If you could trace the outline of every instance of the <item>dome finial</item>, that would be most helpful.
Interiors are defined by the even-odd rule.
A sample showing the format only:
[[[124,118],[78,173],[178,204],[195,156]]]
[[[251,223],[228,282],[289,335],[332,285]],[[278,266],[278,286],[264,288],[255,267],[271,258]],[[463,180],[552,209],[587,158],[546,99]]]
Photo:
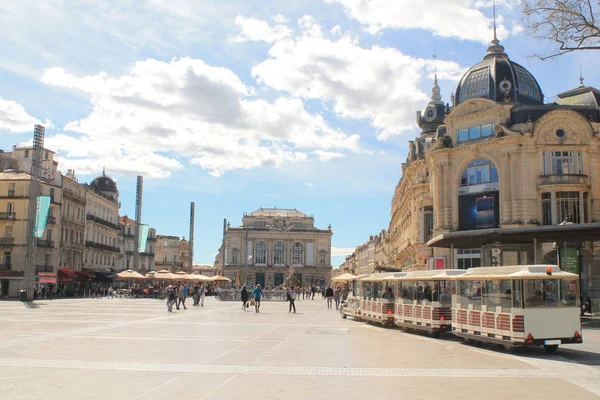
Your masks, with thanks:
[[[503,51],[505,50],[504,46],[500,45],[497,36],[496,17],[496,13],[495,0],[493,0],[493,39],[490,45],[487,50],[487,54],[483,57],[485,59],[493,57],[497,57],[508,58],[507,54]]]
[[[580,64],[580,74],[579,79],[580,83],[580,87],[583,87],[584,85],[584,79],[582,73],[582,68]]]
[[[495,0],[493,0],[493,29],[494,37],[492,43],[497,44],[499,43],[498,38],[497,40],[496,21],[496,13]]]
[[[432,90],[431,103],[442,103],[441,100],[440,88],[438,84],[437,71],[437,58],[438,58],[436,54],[433,55],[434,63],[434,84]]]
[[[104,165],[103,168],[102,175],[105,176],[106,176],[106,172],[105,174],[106,170]]]

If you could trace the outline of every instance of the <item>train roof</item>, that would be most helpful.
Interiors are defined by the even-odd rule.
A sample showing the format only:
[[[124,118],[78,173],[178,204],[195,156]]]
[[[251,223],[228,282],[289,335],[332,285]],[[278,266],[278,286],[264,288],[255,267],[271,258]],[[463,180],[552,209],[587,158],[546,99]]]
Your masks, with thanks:
[[[371,282],[379,282],[389,280],[396,277],[404,276],[408,273],[402,272],[396,272],[394,273],[375,273],[359,278],[360,281]]]
[[[413,271],[409,272],[404,275],[400,276],[394,276],[387,279],[388,280],[447,280],[452,278],[452,277],[466,273],[466,270],[452,269],[447,269],[445,270],[431,270]]]
[[[492,279],[576,279],[579,275],[563,271],[557,265],[520,265],[518,266],[486,267],[469,268],[464,274],[456,276],[452,279],[463,280]],[[551,274],[546,273],[551,269]]]

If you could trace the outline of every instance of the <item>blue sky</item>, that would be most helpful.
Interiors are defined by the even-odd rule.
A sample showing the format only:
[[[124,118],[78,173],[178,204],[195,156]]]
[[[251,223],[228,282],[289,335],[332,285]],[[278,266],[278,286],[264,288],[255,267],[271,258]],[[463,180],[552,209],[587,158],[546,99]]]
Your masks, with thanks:
[[[105,169],[118,182],[123,214],[134,215],[135,175],[145,176],[143,220],[163,234],[188,236],[189,202],[196,202],[195,263],[212,263],[219,245],[223,218],[240,225],[242,214],[264,207],[296,208],[315,217],[317,227],[333,226],[334,268],[351,249],[388,226],[391,198],[406,155],[406,142],[418,134],[414,112],[424,109],[430,95],[435,65],[446,103],[463,73],[482,58],[492,37],[491,0],[380,0],[226,1],[212,0],[80,1],[54,0],[44,1],[0,1],[0,22],[5,33],[0,40],[0,147],[6,150],[31,138],[34,123],[46,124],[46,146],[58,152],[59,169],[75,168],[81,182],[88,182]],[[517,0],[498,0],[498,34],[510,57],[530,70],[538,80],[547,99],[578,85],[580,66],[588,86],[599,86],[598,55],[588,51],[545,62],[531,57],[536,52],[552,51],[552,44],[531,39],[523,31]]]

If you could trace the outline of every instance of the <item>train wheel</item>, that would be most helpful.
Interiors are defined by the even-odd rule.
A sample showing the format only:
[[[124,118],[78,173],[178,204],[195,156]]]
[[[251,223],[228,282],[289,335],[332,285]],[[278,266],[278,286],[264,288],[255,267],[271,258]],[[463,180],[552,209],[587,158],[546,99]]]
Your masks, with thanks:
[[[502,346],[506,352],[510,353],[514,353],[516,350],[516,346],[514,346],[510,344],[506,344]]]
[[[548,353],[555,353],[557,350],[559,346],[557,345],[544,345],[544,350]]]
[[[435,338],[440,338],[441,336],[441,332],[439,331],[432,331],[429,333],[430,337]]]
[[[341,313],[341,315],[342,319],[346,319],[347,317],[348,316],[344,313]]]
[[[469,345],[474,345],[475,343],[475,341],[469,338],[465,337],[463,337],[463,340],[464,344]]]

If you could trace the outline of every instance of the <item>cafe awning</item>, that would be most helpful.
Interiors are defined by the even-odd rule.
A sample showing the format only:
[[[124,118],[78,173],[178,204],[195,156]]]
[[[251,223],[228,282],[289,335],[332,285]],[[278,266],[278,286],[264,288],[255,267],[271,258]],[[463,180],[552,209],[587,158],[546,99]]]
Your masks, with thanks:
[[[451,232],[438,235],[427,242],[427,246],[432,247],[451,248],[476,248],[491,244],[531,244],[536,240],[539,242],[558,242],[567,241],[572,242],[600,240],[600,223],[587,223],[585,224],[575,224],[553,225],[511,228],[497,228]]]

